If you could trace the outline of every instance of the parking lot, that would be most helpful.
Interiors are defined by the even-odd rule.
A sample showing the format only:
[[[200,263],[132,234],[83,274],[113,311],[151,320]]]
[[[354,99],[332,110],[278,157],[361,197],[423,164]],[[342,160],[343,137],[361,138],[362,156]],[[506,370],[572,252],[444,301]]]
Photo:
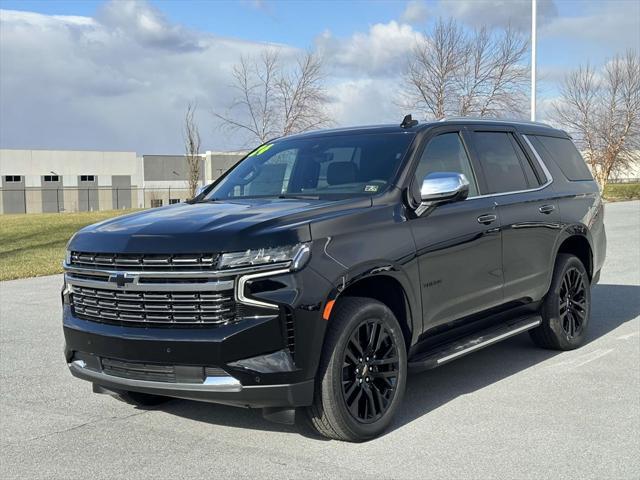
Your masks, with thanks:
[[[410,376],[405,402],[391,429],[383,437],[360,445],[320,439],[302,423],[289,427],[264,421],[259,412],[223,406],[176,400],[154,410],[138,409],[105,395],[92,394],[90,385],[69,375],[62,353],[63,340],[60,315],[60,276],[0,282],[0,411],[0,478],[271,478],[534,478],[640,478],[640,202],[609,203],[606,208],[608,255],[599,285],[593,289],[593,309],[588,343],[579,350],[561,353],[536,349],[525,333],[435,370]]]

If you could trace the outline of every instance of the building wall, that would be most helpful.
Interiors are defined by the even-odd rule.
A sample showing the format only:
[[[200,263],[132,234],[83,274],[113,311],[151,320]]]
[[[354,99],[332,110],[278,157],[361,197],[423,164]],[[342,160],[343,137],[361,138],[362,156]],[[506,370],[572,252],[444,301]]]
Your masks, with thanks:
[[[189,175],[189,171],[187,159],[184,155],[144,155],[144,178],[145,182],[163,181],[188,181]],[[201,158],[200,164],[201,180],[202,182],[205,178],[204,158]]]
[[[42,194],[42,212],[57,212],[64,211],[63,181],[62,177],[58,176],[58,181],[46,180],[44,175],[41,176]]]
[[[26,213],[26,201],[24,189],[25,189],[25,179],[22,175],[18,181],[9,180],[4,174],[1,178],[3,206],[3,213],[7,213],[11,214],[16,213]]]
[[[132,189],[130,176],[122,175],[114,175],[112,178],[111,200],[113,209],[128,209],[132,208]]]
[[[2,179],[0,197],[0,213],[20,213],[142,208],[149,208],[152,203],[166,205],[171,202],[184,201],[189,198],[188,181],[188,165],[184,155],[150,155],[138,156],[133,152],[118,152],[0,149],[0,175]],[[201,186],[211,183],[243,157],[247,152],[208,152],[201,154]],[[20,176],[20,182],[4,182],[5,176]],[[45,181],[45,176],[59,176],[58,182]],[[93,181],[83,181],[82,176],[93,176]]]
[[[142,158],[131,152],[69,151],[47,150],[24,150],[0,149],[0,176],[2,180],[2,201],[0,213],[20,212],[21,213],[113,209],[116,203],[120,203],[122,208],[132,208],[133,189],[143,186],[142,168]],[[114,186],[118,188],[128,188],[122,202],[117,198],[115,204],[111,194]],[[22,181],[8,183],[4,181],[6,176],[20,176]],[[45,182],[45,176],[59,176],[58,182]],[[82,181],[83,176],[93,176],[93,181]]]
[[[218,178],[230,168],[243,158],[248,152],[243,151],[235,152],[213,152],[209,151],[206,153],[207,167],[208,165],[207,174],[207,183],[210,183]]]

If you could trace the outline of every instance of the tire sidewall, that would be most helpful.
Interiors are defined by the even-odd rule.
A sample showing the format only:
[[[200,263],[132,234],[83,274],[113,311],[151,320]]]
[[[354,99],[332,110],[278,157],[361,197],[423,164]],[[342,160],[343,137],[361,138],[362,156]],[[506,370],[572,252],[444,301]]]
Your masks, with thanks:
[[[323,380],[323,391],[334,396],[338,408],[336,413],[340,416],[342,421],[355,436],[364,440],[372,438],[378,435],[387,428],[402,401],[406,386],[407,374],[407,356],[402,329],[390,309],[380,302],[372,301],[367,303],[365,307],[359,310],[341,326],[341,332],[331,352],[331,358],[327,367],[327,374]],[[360,423],[349,412],[342,393],[342,371],[344,351],[353,332],[361,323],[368,320],[380,320],[388,330],[395,343],[398,354],[399,362],[398,380],[395,393],[391,404],[381,419],[372,423]]]
[[[577,257],[570,255],[560,255],[557,260],[551,287],[543,305],[543,320],[548,323],[549,329],[562,349],[573,349],[579,347],[583,342],[586,335],[587,329],[589,323],[591,310],[591,292],[588,274],[583,264]],[[585,284],[586,313],[580,333],[570,338],[562,327],[562,322],[560,316],[560,310],[559,297],[563,279],[567,271],[572,268],[577,268],[580,273]]]

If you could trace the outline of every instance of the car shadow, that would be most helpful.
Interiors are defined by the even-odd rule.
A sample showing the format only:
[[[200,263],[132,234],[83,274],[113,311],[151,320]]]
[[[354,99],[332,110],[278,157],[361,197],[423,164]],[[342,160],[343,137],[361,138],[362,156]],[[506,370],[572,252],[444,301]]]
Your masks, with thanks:
[[[387,433],[400,428],[416,419],[462,395],[474,392],[525,370],[562,353],[557,351],[540,349],[534,346],[525,333],[481,350],[438,368],[409,376],[404,402]],[[164,412],[201,422],[238,428],[295,433],[318,440],[327,440],[318,435],[303,420],[304,412],[298,412],[295,425],[286,425],[269,422],[263,418],[260,411],[192,401],[176,400],[162,407]],[[640,285],[596,285],[592,292],[592,312],[587,345],[640,315]]]

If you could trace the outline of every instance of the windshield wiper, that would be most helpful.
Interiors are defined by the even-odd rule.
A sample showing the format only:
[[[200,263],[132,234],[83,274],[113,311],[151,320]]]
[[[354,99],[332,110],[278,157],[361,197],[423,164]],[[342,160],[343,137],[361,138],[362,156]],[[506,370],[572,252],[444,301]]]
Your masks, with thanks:
[[[319,200],[320,198],[319,196],[315,195],[306,195],[302,194],[298,195],[285,194],[281,194],[277,197],[280,199],[302,199]]]

